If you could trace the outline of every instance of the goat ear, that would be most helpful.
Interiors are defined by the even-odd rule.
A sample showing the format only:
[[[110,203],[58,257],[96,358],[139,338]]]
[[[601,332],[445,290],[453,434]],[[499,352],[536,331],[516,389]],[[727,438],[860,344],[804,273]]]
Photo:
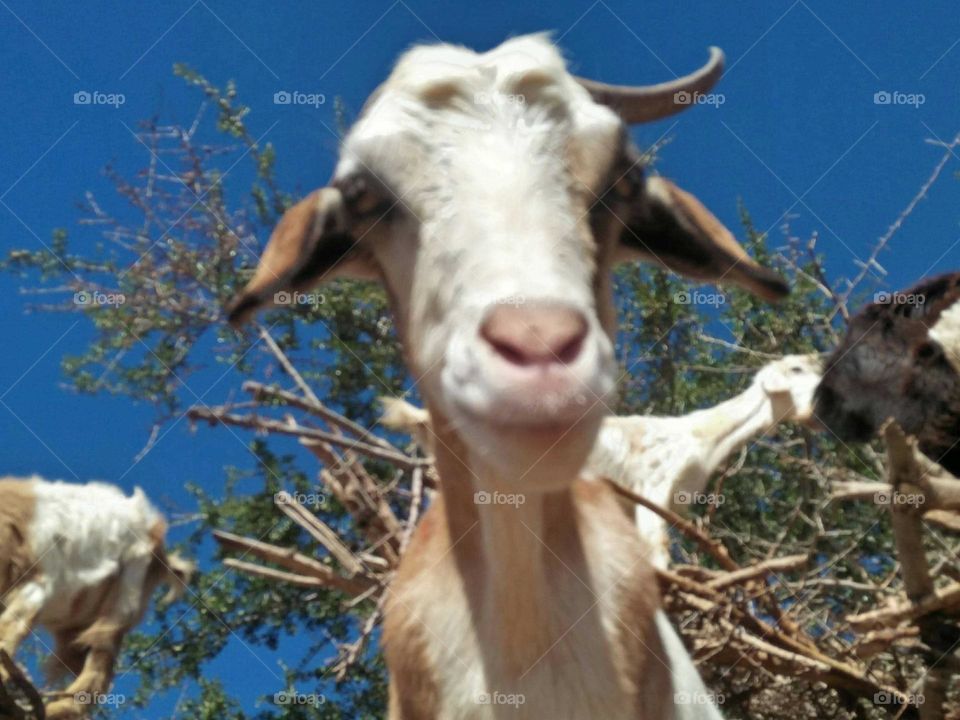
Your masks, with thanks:
[[[755,262],[737,242],[731,232],[693,196],[664,178],[652,177],[646,179],[640,199],[633,204],[625,220],[620,245],[630,256],[654,262],[679,274],[699,280],[734,283],[767,300],[777,300],[789,294],[789,287],[781,276]]]
[[[342,193],[338,188],[326,187],[313,192],[285,212],[272,234],[251,280],[226,308],[229,322],[237,327],[259,310],[276,304],[278,293],[308,289],[321,281],[340,277],[375,278],[376,274],[371,261],[358,248]]]

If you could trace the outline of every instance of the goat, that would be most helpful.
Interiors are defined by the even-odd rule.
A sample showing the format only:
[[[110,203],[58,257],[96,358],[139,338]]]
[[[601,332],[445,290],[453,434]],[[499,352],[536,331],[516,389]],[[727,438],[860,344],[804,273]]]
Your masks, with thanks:
[[[692,662],[659,607],[656,579],[636,533],[607,485],[577,477],[593,444],[615,383],[611,268],[617,260],[648,259],[697,279],[730,281],[771,300],[789,292],[782,278],[754,262],[722,224],[691,195],[662,178],[646,176],[625,124],[662,118],[690,106],[676,101],[677,93],[705,93],[722,73],[722,53],[715,48],[707,65],[689,76],[648,88],[623,88],[575,78],[546,35],[516,37],[483,54],[446,44],[414,47],[402,56],[346,136],[332,182],[287,210],[270,238],[252,278],[226,310],[235,325],[284,294],[342,276],[379,279],[385,286],[410,371],[418,378],[437,432],[435,459],[440,488],[416,530],[385,598],[383,643],[389,678],[390,720],[529,718],[630,720],[718,716],[712,704],[674,704],[669,689],[697,693],[696,703],[709,702]]]
[[[724,460],[754,437],[771,432],[778,424],[785,422],[807,422],[811,418],[814,391],[820,379],[820,360],[818,355],[788,355],[762,367],[744,392],[715,406],[677,417],[636,415],[608,417],[604,420],[595,445],[582,472],[586,476],[609,479],[665,508],[682,513],[704,491],[711,476]],[[380,422],[388,428],[409,433],[428,454],[434,454],[429,412],[400,399],[384,397],[380,399],[384,409]],[[651,560],[655,567],[667,567],[666,528],[661,517],[642,507],[635,507],[635,518],[639,533],[653,553]]]
[[[816,391],[815,416],[817,421],[844,442],[863,442],[872,438],[887,419],[893,417],[905,432],[917,436],[919,449],[954,475],[960,475],[960,273],[951,273],[926,280],[903,292],[882,293],[852,318],[844,339],[827,360],[824,376]]]
[[[47,481],[35,476],[28,478],[0,478],[0,588],[4,605],[0,620],[0,646],[13,657],[21,641],[39,624],[50,632],[56,645],[48,663],[48,672],[55,677],[68,672],[76,676],[64,692],[64,697],[47,704],[47,720],[80,717],[109,690],[123,636],[141,620],[156,586],[169,585],[168,600],[180,596],[193,571],[193,564],[164,550],[165,521],[138,487],[130,498],[115,486],[93,482],[84,485]]]

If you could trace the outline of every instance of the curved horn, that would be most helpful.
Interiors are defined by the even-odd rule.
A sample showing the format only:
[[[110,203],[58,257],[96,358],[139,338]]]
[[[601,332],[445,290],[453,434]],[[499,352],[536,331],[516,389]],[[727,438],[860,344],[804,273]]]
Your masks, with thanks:
[[[671,81],[649,86],[631,86],[613,85],[578,77],[576,79],[591,95],[595,101],[613,109],[628,123],[632,124],[657,120],[679,112],[691,106],[691,101],[684,102],[675,97],[677,93],[686,92],[690,98],[708,91],[715,85],[723,72],[724,54],[718,47],[710,47],[710,58],[704,66],[690,74]]]

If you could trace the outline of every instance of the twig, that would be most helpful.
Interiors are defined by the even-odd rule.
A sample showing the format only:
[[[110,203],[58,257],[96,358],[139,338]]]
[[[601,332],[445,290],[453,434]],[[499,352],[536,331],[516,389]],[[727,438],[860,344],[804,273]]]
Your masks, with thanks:
[[[352,596],[360,594],[377,582],[365,576],[346,578],[339,575],[331,568],[290,548],[284,548],[224,531],[218,530],[213,533],[216,540],[224,547],[239,550],[292,571],[283,575],[286,581],[304,584],[303,579],[309,587],[331,587],[342,591]],[[250,566],[267,570],[259,566],[229,558],[223,563],[247,571]],[[271,577],[277,578],[275,574]],[[270,571],[276,573],[280,571]]]
[[[295,498],[285,491],[281,491],[275,495],[275,504],[284,514],[295,522],[331,553],[343,567],[350,577],[364,572],[364,567],[346,544],[342,542],[336,532],[298,502]]]
[[[217,424],[229,425],[293,436],[336,445],[358,451],[371,457],[387,461],[401,468],[409,470],[426,465],[429,461],[413,458],[353,439],[312,428],[308,428],[293,422],[283,422],[252,414],[244,415],[233,414],[225,407],[217,407],[193,407],[188,410],[187,415],[189,419],[206,421],[212,425]]]
[[[607,478],[606,483],[617,493],[637,504],[660,516],[672,526],[677,528],[695,542],[704,550],[716,559],[724,569],[732,571],[739,570],[740,566],[733,561],[725,547],[718,541],[706,535],[695,525],[678,514],[657,504]]]
[[[317,416],[332,424],[338,425],[359,437],[363,441],[372,445],[378,445],[386,449],[401,453],[396,447],[384,439],[369,431],[359,424],[322,404],[311,399],[305,399],[274,386],[268,386],[255,381],[245,381],[242,386],[243,390],[254,395],[255,399],[259,400],[264,397],[270,397],[281,401],[287,405],[299,408]]]
[[[769,559],[756,564],[724,575],[708,582],[707,585],[713,589],[722,590],[732,585],[741,584],[753,579],[772,573],[785,572],[802,568],[808,561],[809,557],[806,553],[784,557]]]
[[[879,267],[878,260],[879,255],[902,226],[904,222],[912,213],[921,200],[925,198],[946,165],[954,154],[953,149],[960,145],[960,133],[950,143],[944,144],[946,150],[944,154],[935,166],[931,174],[911,200],[898,216],[873,248],[869,257],[862,265],[859,273],[849,284],[848,289],[841,295],[839,303],[845,308],[851,295],[866,276],[871,267]]]

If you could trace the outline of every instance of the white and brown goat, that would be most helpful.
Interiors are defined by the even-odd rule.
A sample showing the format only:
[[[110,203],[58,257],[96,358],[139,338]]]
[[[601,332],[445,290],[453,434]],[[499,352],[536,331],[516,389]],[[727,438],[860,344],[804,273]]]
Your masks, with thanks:
[[[192,564],[164,550],[166,523],[139,488],[129,498],[117,487],[101,483],[76,484],[46,481],[38,477],[22,478],[0,477],[0,588],[3,610],[0,616],[0,646],[13,656],[23,639],[38,625],[48,630],[56,643],[47,666],[51,676],[75,675],[61,697],[46,706],[47,720],[81,717],[109,691],[122,639],[141,619],[157,586],[168,585],[170,598],[181,594],[193,571]]]
[[[391,720],[587,719],[622,720],[717,716],[690,659],[659,607],[656,579],[636,532],[608,486],[579,478],[616,385],[610,271],[619,260],[647,259],[695,278],[731,281],[769,299],[788,291],[781,278],[754,263],[725,228],[696,199],[663,178],[646,176],[625,123],[654,120],[691,106],[677,102],[677,92],[705,93],[721,75],[722,54],[714,49],[709,64],[692,75],[650,88],[613,87],[575,78],[547,36],[516,37],[483,54],[451,45],[417,46],[403,55],[346,137],[332,182],[291,208],[280,221],[249,284],[229,308],[230,320],[240,322],[284,293],[342,276],[379,279],[386,287],[407,358],[437,427],[436,464],[442,488],[422,519],[388,592],[383,643],[390,676]],[[695,704],[674,704],[674,692],[691,693]]]

